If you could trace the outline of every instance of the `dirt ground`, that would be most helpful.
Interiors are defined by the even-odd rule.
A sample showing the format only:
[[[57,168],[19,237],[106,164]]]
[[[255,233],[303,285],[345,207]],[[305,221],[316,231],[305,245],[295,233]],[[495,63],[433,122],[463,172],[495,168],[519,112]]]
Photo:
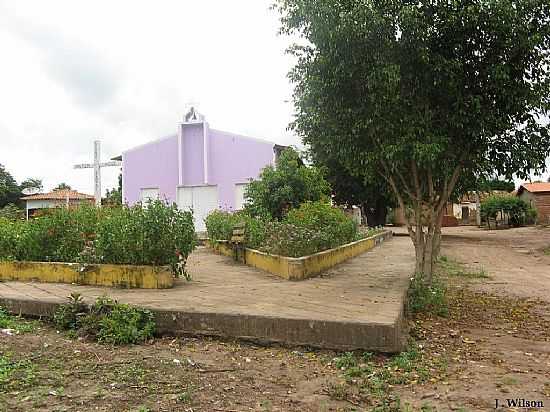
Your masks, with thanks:
[[[502,231],[485,231],[473,228],[454,228],[446,231],[442,247],[441,276],[448,285],[448,312],[447,316],[423,315],[411,318],[411,349],[402,355],[393,357],[380,354],[341,354],[328,351],[311,351],[306,348],[259,347],[251,344],[204,339],[157,339],[144,345],[112,347],[70,338],[47,323],[21,321],[21,333],[12,335],[0,334],[0,410],[5,411],[377,411],[478,411],[495,410],[495,399],[499,399],[499,410],[528,410],[508,407],[506,399],[524,399],[544,405],[530,410],[550,410],[550,257],[543,251],[550,246],[550,229],[525,228]]]

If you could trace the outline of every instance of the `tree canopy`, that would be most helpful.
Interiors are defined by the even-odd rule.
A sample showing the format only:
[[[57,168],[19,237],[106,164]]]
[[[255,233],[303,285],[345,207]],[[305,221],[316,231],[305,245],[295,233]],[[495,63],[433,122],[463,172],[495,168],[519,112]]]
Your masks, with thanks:
[[[8,204],[12,203],[13,204],[17,202],[21,196],[21,191],[16,181],[10,173],[6,170],[4,166],[0,164],[0,208],[2,208]]]
[[[550,150],[548,127],[542,120],[548,113],[550,101],[550,5],[547,0],[492,0],[450,1],[428,0],[278,0],[277,7],[282,16],[282,32],[300,36],[305,40],[291,49],[299,60],[289,75],[295,86],[294,98],[296,119],[292,127],[313,150],[331,151],[349,169],[386,181],[401,206],[410,210],[408,228],[416,250],[416,270],[430,280],[434,258],[437,251],[445,205],[461,176],[476,176],[490,171],[510,179],[514,174],[525,179],[532,171],[539,173],[545,169],[545,162]]]
[[[37,191],[42,191],[43,187],[43,184],[41,179],[32,178],[28,178],[21,182],[20,186],[21,190],[28,189],[33,189]]]
[[[332,188],[332,193],[333,199],[337,204],[344,205],[349,207],[354,205],[359,207],[369,226],[374,227],[385,225],[388,208],[395,206],[394,198],[384,181],[369,180],[367,176],[361,175],[357,173],[352,173],[340,162],[336,159],[332,158],[329,153],[312,152],[310,154],[315,165],[321,168],[324,176]]]
[[[290,147],[282,152],[277,160],[276,167],[269,165],[262,170],[258,180],[251,181],[245,192],[246,207],[252,215],[261,216],[267,215],[280,220],[290,209],[295,208],[307,201],[317,201],[324,197],[328,198],[330,194],[330,186],[316,167],[309,167],[304,165],[296,151]]]
[[[59,184],[53,189],[53,191],[66,190],[72,190],[72,187],[66,183],[63,182]]]

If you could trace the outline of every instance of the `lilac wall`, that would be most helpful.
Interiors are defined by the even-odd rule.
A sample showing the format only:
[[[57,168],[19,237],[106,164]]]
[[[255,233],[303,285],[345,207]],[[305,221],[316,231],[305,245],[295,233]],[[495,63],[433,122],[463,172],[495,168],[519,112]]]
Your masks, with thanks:
[[[273,162],[274,154],[273,150],[274,144],[272,143],[244,137],[211,129],[208,136],[209,144],[209,184],[218,184],[218,193],[221,207],[225,209],[235,208],[235,183],[246,183],[252,178],[257,178],[262,168]]]
[[[200,185],[204,183],[203,134],[203,124],[193,124],[191,125],[183,125],[182,153],[183,167],[183,185]]]
[[[168,199],[172,201],[176,201],[176,188],[178,184],[178,160],[177,153],[178,149],[177,136],[175,135],[123,152],[123,198],[129,204],[133,204],[140,201],[140,192],[142,188],[159,188],[160,197]]]
[[[204,150],[203,127],[206,127],[207,165],[208,185],[217,185],[218,191],[219,207],[230,209],[235,208],[235,184],[246,183],[252,178],[257,178],[262,168],[273,162],[274,155],[273,151],[274,143],[209,129],[207,122],[198,124],[186,124],[182,126],[182,145],[181,149],[183,185],[203,185],[205,181],[204,170]],[[140,201],[140,192],[142,188],[159,188],[160,197],[175,202],[177,188],[179,183],[178,136],[174,135],[127,151],[123,153],[123,197],[130,204]]]

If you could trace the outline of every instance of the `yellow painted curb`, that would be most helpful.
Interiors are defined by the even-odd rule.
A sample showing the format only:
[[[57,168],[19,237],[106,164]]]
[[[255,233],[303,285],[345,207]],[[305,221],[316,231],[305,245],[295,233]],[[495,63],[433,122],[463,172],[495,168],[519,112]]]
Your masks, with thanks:
[[[245,248],[244,258],[240,256],[240,261],[249,265],[266,271],[288,280],[303,280],[315,276],[332,267],[338,264],[363,253],[391,238],[393,234],[391,231],[386,231],[379,234],[335,248],[304,257],[295,258],[273,255],[252,249]],[[213,242],[209,241],[208,244],[211,248],[220,254],[233,257],[234,252],[229,242],[225,241]]]
[[[169,267],[165,266],[158,267],[148,266],[120,265],[104,264],[83,266],[79,264],[71,263],[25,262],[0,262],[0,281],[33,281],[51,283],[70,283],[84,285],[104,286],[124,288],[163,289],[173,287],[174,279]]]

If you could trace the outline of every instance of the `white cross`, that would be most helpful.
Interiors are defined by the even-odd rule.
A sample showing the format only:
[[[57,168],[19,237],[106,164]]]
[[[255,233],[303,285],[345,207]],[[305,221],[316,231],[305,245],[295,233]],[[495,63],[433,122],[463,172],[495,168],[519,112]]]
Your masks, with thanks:
[[[94,164],[78,164],[74,166],[75,169],[79,169],[94,168],[94,174],[95,200],[96,206],[101,206],[101,199],[102,195],[101,188],[101,167],[119,166],[123,163],[119,161],[112,161],[101,163],[100,160],[100,141],[96,140],[94,143]]]

